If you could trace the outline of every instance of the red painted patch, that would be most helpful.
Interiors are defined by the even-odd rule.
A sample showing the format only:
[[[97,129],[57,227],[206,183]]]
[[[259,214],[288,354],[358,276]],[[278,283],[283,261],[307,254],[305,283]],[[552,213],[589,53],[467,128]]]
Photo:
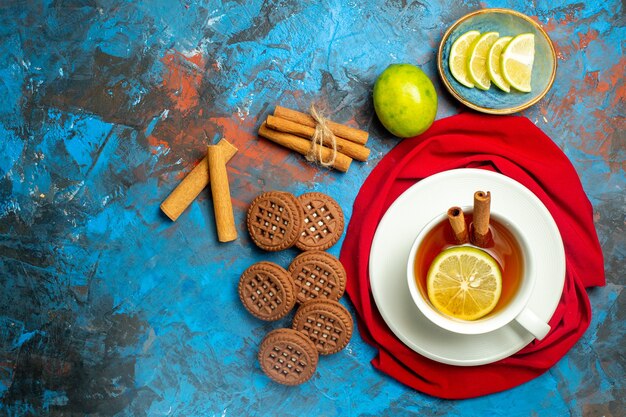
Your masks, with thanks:
[[[209,120],[221,130],[221,137],[225,138],[238,148],[238,152],[229,164],[229,170],[243,175],[239,186],[245,183],[244,188],[250,191],[250,197],[265,189],[265,184],[271,182],[273,187],[288,188],[295,182],[303,182],[312,181],[318,172],[318,168],[309,164],[302,159],[303,163],[294,164],[288,160],[295,155],[300,156],[291,151],[262,138],[257,135],[258,122],[256,118],[240,120],[235,112],[231,117],[214,117]],[[257,178],[246,178],[253,169]]]
[[[160,163],[171,165],[182,159],[184,168],[177,176],[180,180],[192,169],[205,154],[207,145],[221,138],[225,138],[238,148],[238,152],[228,164],[234,205],[241,208],[246,207],[250,200],[261,191],[269,189],[288,189],[295,183],[312,182],[320,173],[327,176],[327,171],[310,164],[301,156],[257,136],[259,122],[256,117],[242,119],[234,108],[231,115],[226,116],[212,114],[201,107],[199,93],[204,74],[206,61],[200,54],[186,56],[178,52],[174,52],[161,59],[166,68],[163,78],[163,87],[174,105],[165,119],[160,120],[148,138],[148,143],[155,148],[162,146],[170,146],[171,152],[158,158]],[[297,96],[302,93],[294,91],[292,95]]]
[[[578,149],[583,153],[590,156],[594,155],[600,157],[608,165],[610,174],[625,170],[626,163],[618,158],[615,152],[619,145],[620,136],[626,128],[626,119],[619,112],[626,97],[626,88],[623,81],[624,77],[623,69],[626,64],[626,58],[622,57],[618,63],[605,70],[586,72],[582,83],[578,86],[573,84],[554,110],[552,119],[556,126],[563,124],[577,127],[576,141],[572,141],[571,145]],[[586,125],[578,125],[581,119],[577,113],[581,111],[589,112],[594,120],[605,122]],[[584,104],[584,108],[577,106],[577,104]],[[610,103],[607,98],[611,97]]]
[[[626,101],[626,85],[624,82],[624,68],[626,65],[626,57],[622,56],[619,62],[615,65],[610,68],[606,73],[607,77],[610,81],[610,85],[606,91],[614,89],[615,93],[615,97],[611,104],[617,108],[623,106],[624,101]]]
[[[173,53],[165,55],[161,60],[165,65],[167,70],[163,76],[163,86],[167,91],[169,97],[175,105],[175,108],[182,111],[188,110],[198,105],[199,97],[198,91],[203,77],[205,61],[201,54],[197,53],[191,56],[187,56],[175,51]]]
[[[598,38],[599,32],[595,30],[591,29],[586,34],[578,33],[579,39],[579,44],[580,50],[585,50],[590,43],[590,42]]]
[[[149,145],[152,147],[151,152],[153,155],[159,153],[158,148],[162,147],[169,148],[169,143],[156,137],[152,135],[148,135],[146,139],[147,139]]]
[[[599,71],[593,71],[585,74],[584,80],[585,88],[589,88],[596,89],[598,85],[598,81]]]
[[[576,14],[580,8],[577,8],[570,10],[566,13],[564,18],[559,20],[555,18],[549,18],[545,24],[541,22],[537,16],[530,16],[532,20],[538,23],[547,32],[555,30],[559,26],[568,26],[569,24],[578,20]]]

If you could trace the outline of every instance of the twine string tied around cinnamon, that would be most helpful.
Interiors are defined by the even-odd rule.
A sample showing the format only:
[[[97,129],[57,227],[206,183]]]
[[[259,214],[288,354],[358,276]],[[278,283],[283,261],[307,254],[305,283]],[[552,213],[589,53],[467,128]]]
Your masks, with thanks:
[[[322,166],[329,168],[333,166],[337,155],[337,145],[335,136],[327,124],[327,119],[321,115],[313,104],[310,106],[310,114],[316,123],[314,133],[311,140],[311,146],[306,156],[305,156],[308,161],[317,163]],[[330,144],[332,151],[331,157],[325,161],[323,160],[322,151],[324,144]]]

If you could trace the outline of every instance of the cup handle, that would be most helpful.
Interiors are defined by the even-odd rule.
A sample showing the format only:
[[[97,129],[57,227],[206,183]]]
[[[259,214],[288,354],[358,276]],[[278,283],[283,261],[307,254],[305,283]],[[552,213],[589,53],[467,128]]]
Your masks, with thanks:
[[[529,309],[524,309],[515,319],[518,323],[528,331],[534,335],[538,340],[542,340],[549,332],[551,329],[549,325],[540,319]]]

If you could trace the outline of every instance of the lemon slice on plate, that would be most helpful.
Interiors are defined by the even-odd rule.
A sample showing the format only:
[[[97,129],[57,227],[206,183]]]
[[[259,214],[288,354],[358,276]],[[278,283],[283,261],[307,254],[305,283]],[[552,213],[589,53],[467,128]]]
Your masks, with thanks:
[[[510,84],[504,79],[502,75],[500,61],[501,63],[501,56],[504,49],[512,39],[509,35],[504,37],[500,38],[494,43],[489,51],[487,61],[487,70],[490,80],[499,88],[503,91],[509,93],[510,91]]]
[[[499,300],[502,288],[502,278],[500,269],[496,261],[487,253],[477,248],[469,246],[460,246],[444,250],[435,258],[429,269],[427,276],[427,292],[430,302],[442,313],[451,317],[464,320],[475,320],[484,316],[493,310]]]
[[[468,75],[467,63],[468,59],[468,51],[473,42],[481,35],[478,31],[473,30],[464,33],[452,44],[449,57],[449,68],[451,73],[456,80],[463,85],[470,88],[474,88],[474,85],[469,78]]]
[[[496,42],[499,37],[499,33],[495,32],[487,32],[474,41],[468,52],[469,57],[468,64],[468,72],[469,78],[476,87],[483,90],[489,90],[491,82],[487,70],[487,58],[492,45]]]
[[[501,67],[503,78],[514,88],[522,92],[531,92],[531,76],[535,53],[534,44],[534,34],[526,33],[514,37],[504,49],[501,56]]]

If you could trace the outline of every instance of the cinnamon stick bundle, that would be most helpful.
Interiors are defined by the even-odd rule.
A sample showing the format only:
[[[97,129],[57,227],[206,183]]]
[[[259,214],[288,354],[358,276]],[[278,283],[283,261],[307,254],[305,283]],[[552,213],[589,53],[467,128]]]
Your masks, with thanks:
[[[292,134],[282,132],[269,128],[265,122],[264,122],[259,129],[259,135],[280,145],[304,155],[309,153],[311,146],[311,142],[308,140]],[[337,152],[332,167],[346,173],[353,159],[339,152]],[[321,147],[321,155],[324,160],[330,160],[332,157],[333,150],[326,147]]]
[[[365,131],[347,126],[331,121],[326,121],[327,125],[335,135],[344,139],[361,145],[365,145],[368,139],[369,134]],[[315,128],[316,122],[314,118],[310,115],[293,110],[280,106],[275,106],[274,116],[294,122],[303,125]]]
[[[472,235],[471,239],[473,244],[480,247],[486,247],[489,243],[491,236],[489,227],[490,219],[490,203],[491,199],[490,192],[476,191],[474,195],[473,221],[472,226]]]
[[[268,115],[266,122],[267,127],[281,132],[293,134],[309,140],[312,138],[315,132],[315,128],[310,126],[291,121],[291,120],[279,117]],[[337,151],[359,161],[366,161],[370,153],[370,150],[364,146],[335,135],[336,147]],[[325,145],[332,148],[332,143],[330,139],[326,138],[323,143]]]

